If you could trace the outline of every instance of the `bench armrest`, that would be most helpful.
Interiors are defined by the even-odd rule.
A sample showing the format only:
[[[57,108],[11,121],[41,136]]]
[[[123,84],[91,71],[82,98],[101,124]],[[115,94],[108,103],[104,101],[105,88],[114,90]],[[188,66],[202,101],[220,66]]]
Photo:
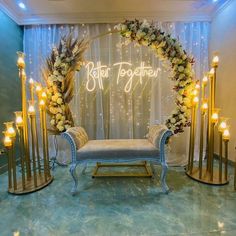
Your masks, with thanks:
[[[61,136],[65,138],[69,143],[71,148],[72,159],[72,163],[75,163],[76,161],[76,154],[77,150],[84,146],[88,141],[88,136],[85,130],[81,127],[72,127],[68,129],[67,130],[67,131],[62,133]]]
[[[150,126],[148,135],[147,137],[149,141],[150,142],[159,150],[160,154],[161,162],[165,162],[165,145],[170,137],[173,135],[173,132],[166,127],[165,125],[152,125],[154,126]]]

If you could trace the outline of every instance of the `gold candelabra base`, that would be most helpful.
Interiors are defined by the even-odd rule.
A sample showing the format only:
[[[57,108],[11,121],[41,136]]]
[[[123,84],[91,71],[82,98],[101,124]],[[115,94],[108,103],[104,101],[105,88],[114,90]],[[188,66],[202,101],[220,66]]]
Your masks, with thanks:
[[[18,181],[17,184],[17,189],[12,188],[14,187],[8,189],[8,192],[12,194],[19,195],[21,195],[31,193],[39,190],[47,186],[53,181],[53,177],[52,176],[48,177],[47,181],[46,182],[43,174],[37,174],[37,187],[34,186],[34,178],[32,177],[28,179],[30,180],[25,180],[25,185],[24,189],[23,186],[22,181]]]
[[[193,167],[192,172],[191,174],[190,171],[186,171],[186,175],[192,179],[202,183],[212,185],[216,185],[220,186],[221,185],[225,185],[229,183],[229,182],[230,181],[223,176],[222,175],[222,179],[220,181],[219,170],[220,169],[214,168],[213,178],[212,179],[212,175],[204,166],[202,169],[202,174],[200,179],[199,175],[200,177],[199,170],[200,172],[199,168],[195,167]]]

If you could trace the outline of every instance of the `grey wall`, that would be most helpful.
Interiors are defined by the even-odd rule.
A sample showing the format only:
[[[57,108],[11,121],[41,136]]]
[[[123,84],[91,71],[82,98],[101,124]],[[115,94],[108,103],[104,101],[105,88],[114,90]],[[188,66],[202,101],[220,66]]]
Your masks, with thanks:
[[[21,99],[20,82],[18,78],[18,70],[16,64],[17,57],[16,52],[23,50],[23,28],[19,26],[5,14],[0,10],[0,149],[3,147],[2,143],[3,137],[2,132],[4,128],[3,122],[8,121],[14,120],[14,114],[13,112],[21,109]],[[0,173],[2,172],[6,163],[6,157],[0,154]]]

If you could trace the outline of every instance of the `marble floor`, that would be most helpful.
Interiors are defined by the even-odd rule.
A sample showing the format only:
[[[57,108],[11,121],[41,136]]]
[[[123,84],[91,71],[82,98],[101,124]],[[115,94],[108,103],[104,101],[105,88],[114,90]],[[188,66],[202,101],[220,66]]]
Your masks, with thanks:
[[[7,186],[7,178],[6,174],[0,176],[0,236],[11,236],[15,232],[19,232],[20,236],[27,235],[31,236],[36,235],[45,236],[49,235],[62,236],[85,235],[92,236],[99,235],[103,236],[110,235],[156,235],[160,236],[175,235],[236,235],[236,192],[233,191],[233,177],[231,168],[230,184],[222,187],[214,187],[201,184],[190,179],[185,174],[183,168],[170,168],[168,178],[169,185],[173,190],[170,194],[166,195],[162,193],[158,183],[153,183],[150,179],[130,178],[110,179],[112,178],[100,179],[91,179],[91,173],[93,168],[89,167],[86,171],[85,175],[80,175],[80,181],[79,185],[80,193],[74,197],[70,195],[71,179],[68,168],[57,167],[54,172],[55,179],[51,185],[38,192],[22,196],[17,196],[11,195],[6,192]]]

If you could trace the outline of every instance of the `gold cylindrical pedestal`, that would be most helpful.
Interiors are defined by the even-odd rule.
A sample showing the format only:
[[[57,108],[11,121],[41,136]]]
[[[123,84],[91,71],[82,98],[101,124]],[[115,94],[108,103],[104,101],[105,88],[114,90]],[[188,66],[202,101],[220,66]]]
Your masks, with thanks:
[[[222,181],[219,180],[219,169],[218,171],[216,167],[213,175],[213,179],[211,173],[204,167],[202,170],[202,178],[199,178],[199,168],[196,168],[194,167],[191,175],[189,171],[185,172],[187,173],[185,174],[194,180],[195,180],[202,183],[212,185],[224,185],[229,183],[228,179],[222,178]]]
[[[22,181],[18,181],[17,184],[18,187],[17,190],[14,190],[14,188],[9,188],[8,191],[9,193],[19,195],[30,193],[37,191],[47,186],[53,181],[53,177],[48,178],[47,181],[45,181],[44,176],[38,174],[36,175],[37,181],[37,187],[34,186],[34,181],[35,181],[33,177],[32,177],[28,180],[26,180],[25,185],[25,189],[23,189],[23,186]]]

